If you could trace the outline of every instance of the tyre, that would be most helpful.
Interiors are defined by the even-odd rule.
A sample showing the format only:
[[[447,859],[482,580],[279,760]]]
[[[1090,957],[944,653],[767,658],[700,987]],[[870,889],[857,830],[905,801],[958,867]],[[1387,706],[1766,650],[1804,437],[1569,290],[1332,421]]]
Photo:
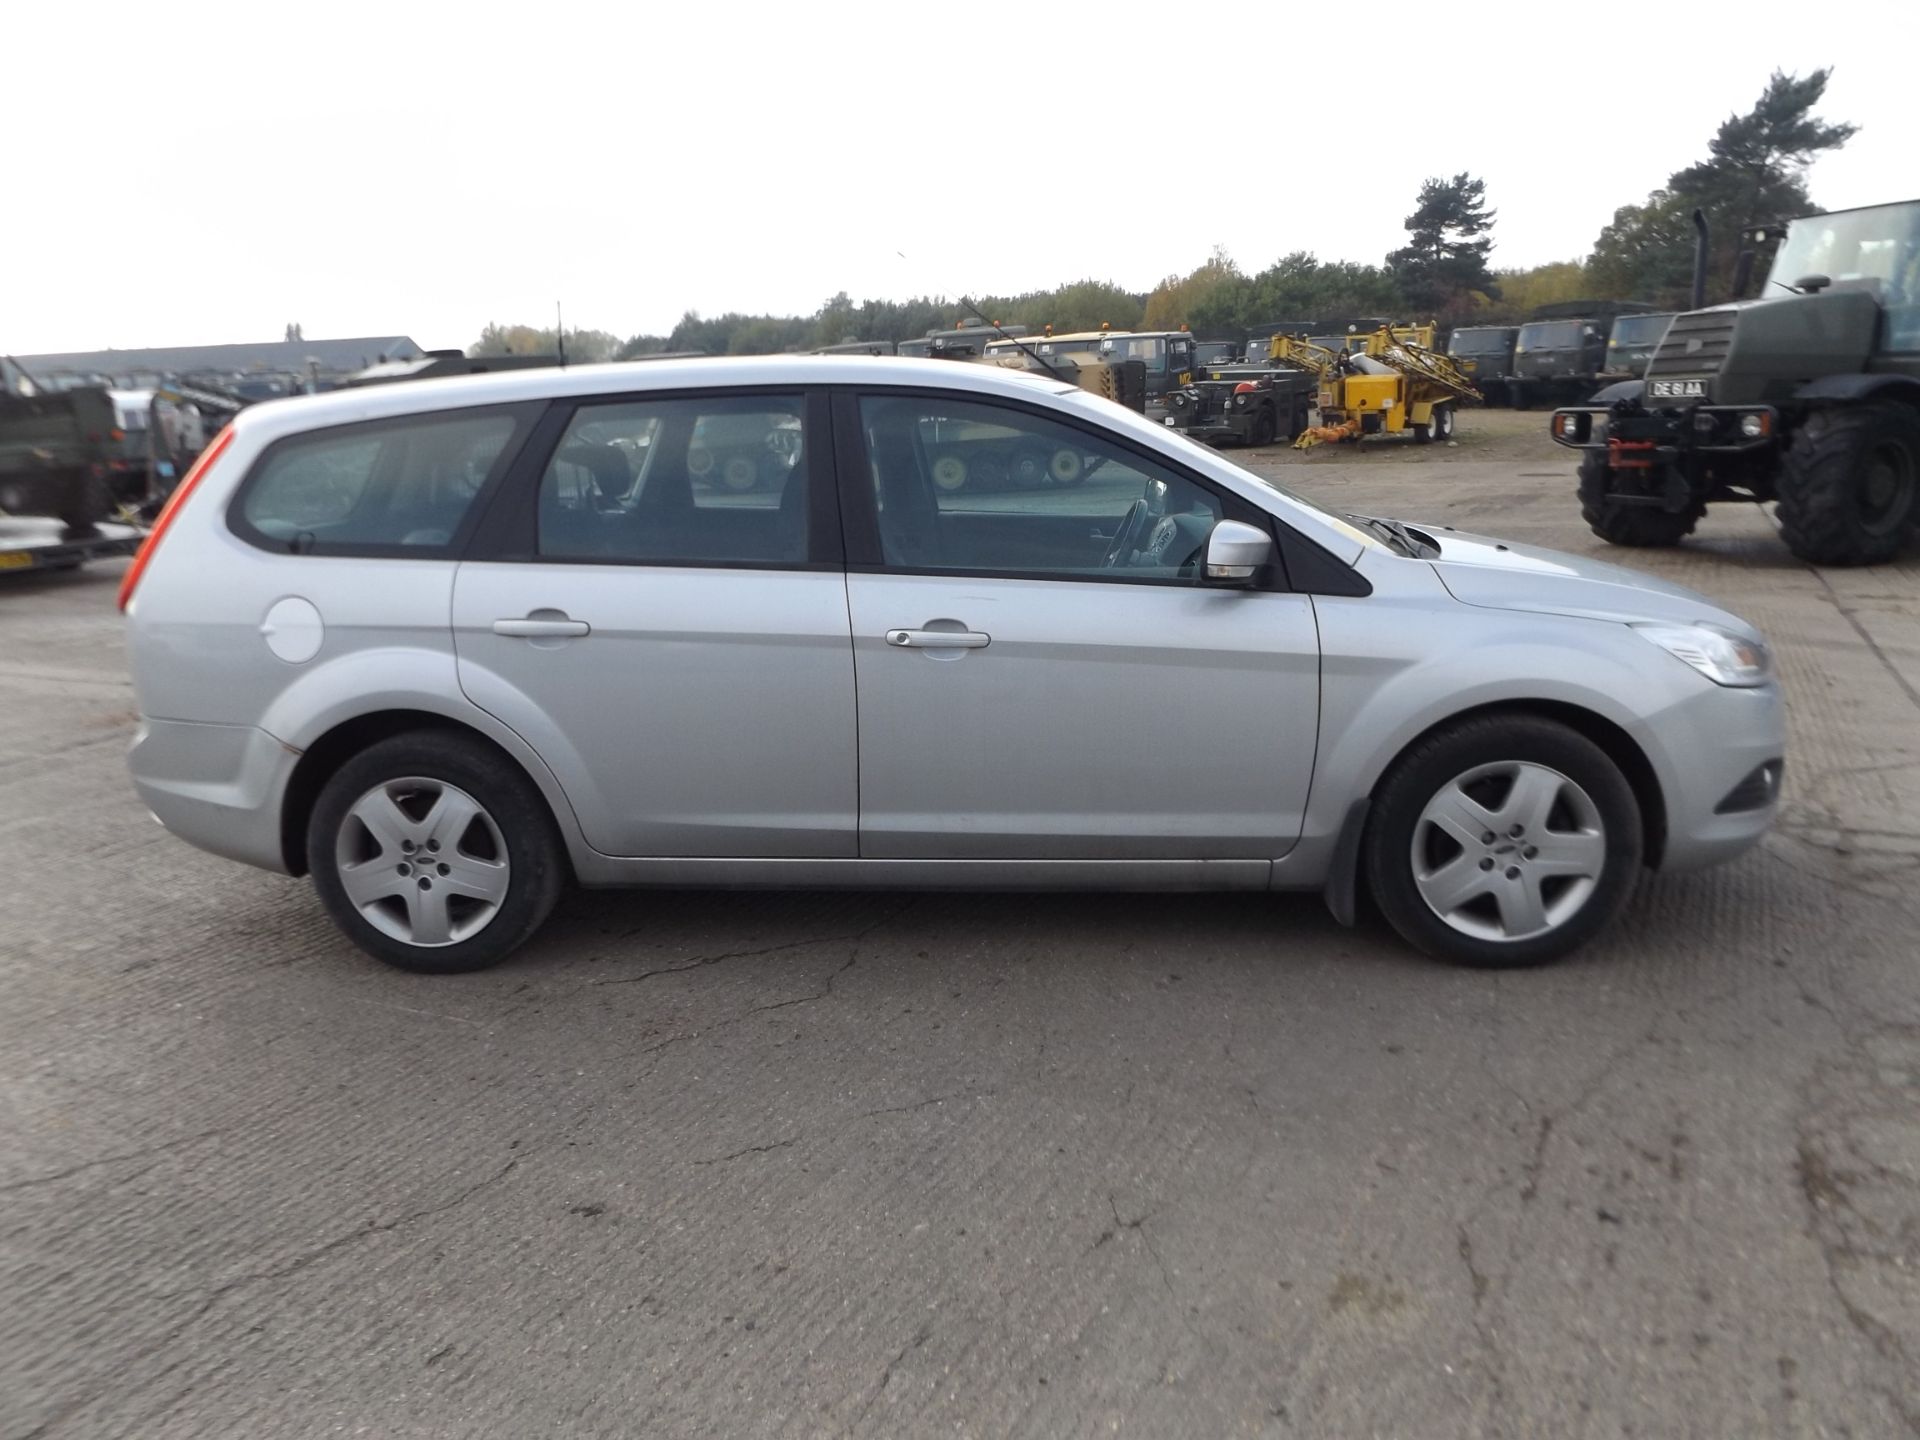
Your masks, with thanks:
[[[56,516],[63,524],[63,538],[68,540],[90,538],[98,534],[98,522],[111,516],[114,511],[114,500],[104,480],[88,472],[75,472],[65,477],[65,482],[60,485]]]
[[[1795,556],[1814,564],[1844,566],[1880,563],[1896,558],[1912,534],[1920,515],[1920,415],[1896,402],[1813,411],[1784,452],[1776,479],[1777,515],[1786,544]]]
[[[1049,452],[1041,445],[1029,443],[1018,446],[1010,458],[1008,467],[1010,483],[1018,490],[1036,490],[1050,481]]]
[[[932,464],[931,474],[934,485],[942,492],[952,493],[964,489],[968,481],[968,464],[960,455],[950,451],[937,455]]]
[[[760,483],[761,475],[757,457],[749,454],[736,453],[728,457],[720,467],[720,481],[725,489],[734,493],[745,493],[754,490]]]
[[[437,730],[410,732],[376,743],[344,763],[321,789],[308,824],[307,853],[314,884],[332,920],[364,951],[403,970],[443,974],[479,970],[499,963],[529,938],[550,912],[562,890],[567,870],[560,840],[543,797],[517,765],[490,746],[466,735]]]
[[[1466,965],[1504,967],[1541,964],[1568,953],[1603,928],[1627,902],[1637,880],[1643,853],[1642,819],[1633,791],[1617,766],[1598,746],[1562,724],[1528,715],[1497,715],[1458,723],[1419,742],[1396,762],[1377,788],[1364,842],[1365,871],[1376,903],[1397,933],[1430,956]]]
[[[1250,445],[1257,448],[1272,445],[1276,437],[1276,425],[1272,410],[1264,408],[1255,416],[1250,437]]]
[[[1518,382],[1511,382],[1508,388],[1509,407],[1517,411],[1528,411],[1531,407],[1532,401],[1527,389],[1524,385]]]
[[[1432,438],[1430,425],[1422,424],[1414,424],[1410,427],[1415,444],[1429,444]]]
[[[1452,439],[1455,427],[1455,413],[1452,407],[1443,405],[1435,408],[1431,413],[1431,423],[1432,439],[1437,442],[1447,442]]]
[[[1085,457],[1075,448],[1061,447],[1054,450],[1048,462],[1048,470],[1054,484],[1061,487],[1077,486],[1084,480],[1086,473]]]
[[[1623,504],[1610,491],[1611,471],[1604,454],[1590,451],[1581,459],[1577,491],[1582,515],[1595,535],[1611,544],[1639,548],[1669,547],[1677,544],[1692,531],[1705,509],[1704,499],[1691,498],[1685,511],[1674,513],[1659,507]]]

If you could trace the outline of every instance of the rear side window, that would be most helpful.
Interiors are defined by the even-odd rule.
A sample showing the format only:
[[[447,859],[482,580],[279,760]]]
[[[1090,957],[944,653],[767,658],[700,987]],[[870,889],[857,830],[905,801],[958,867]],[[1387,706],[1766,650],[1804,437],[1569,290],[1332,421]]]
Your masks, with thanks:
[[[266,548],[316,554],[431,554],[448,550],[481,491],[501,461],[516,427],[516,415],[504,410],[455,412],[322,430],[275,443],[246,482],[232,518],[237,533]]]
[[[802,564],[808,555],[808,456],[801,396],[741,396],[591,403],[579,407],[546,467],[539,490],[538,553],[542,558],[609,563],[707,565]]]

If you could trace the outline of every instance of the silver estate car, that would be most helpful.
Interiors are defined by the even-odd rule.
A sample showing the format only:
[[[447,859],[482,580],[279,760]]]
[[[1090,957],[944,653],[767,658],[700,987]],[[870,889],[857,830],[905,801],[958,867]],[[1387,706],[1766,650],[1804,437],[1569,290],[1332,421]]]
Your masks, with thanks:
[[[574,368],[435,380],[263,404],[240,413],[184,482],[122,586],[141,721],[129,762],[145,805],[179,837],[229,858],[311,879],[338,926],[375,957],[412,970],[452,973],[497,963],[532,935],[570,880],[583,885],[1317,890],[1347,923],[1365,897],[1422,951],[1462,963],[1517,966],[1563,955],[1621,910],[1643,867],[1677,872],[1730,859],[1754,844],[1773,818],[1782,770],[1784,707],[1756,630],[1696,594],[1600,563],[1391,520],[1333,514],[1110,402],[1044,378],[964,364],[872,357],[790,357]]]

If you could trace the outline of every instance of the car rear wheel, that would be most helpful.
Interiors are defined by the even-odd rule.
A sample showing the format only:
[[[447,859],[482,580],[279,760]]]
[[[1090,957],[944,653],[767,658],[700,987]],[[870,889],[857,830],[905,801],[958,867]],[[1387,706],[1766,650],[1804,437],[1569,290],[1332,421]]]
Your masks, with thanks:
[[[1501,967],[1541,964],[1566,954],[1604,927],[1629,899],[1642,861],[1642,818],[1633,791],[1617,766],[1598,746],[1564,725],[1530,715],[1506,715],[1467,721],[1433,734],[1401,758],[1378,787],[1364,843],[1370,889],[1386,918],[1405,939],[1432,956],[1462,964]]]
[[[366,952],[398,968],[425,973],[455,973],[486,968],[506,958],[538,928],[560,895],[566,871],[560,842],[542,796],[517,766],[482,741],[446,731],[419,731],[380,741],[346,762],[323,787],[310,818],[306,846],[315,887],[337,926]]]

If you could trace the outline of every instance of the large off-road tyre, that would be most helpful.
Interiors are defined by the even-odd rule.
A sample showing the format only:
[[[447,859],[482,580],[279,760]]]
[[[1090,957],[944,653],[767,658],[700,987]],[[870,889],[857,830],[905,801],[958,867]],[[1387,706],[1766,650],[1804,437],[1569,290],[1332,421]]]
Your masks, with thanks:
[[[1610,922],[1631,896],[1642,864],[1643,836],[1640,810],[1631,786],[1611,758],[1594,743],[1561,723],[1530,715],[1507,714],[1460,721],[1419,741],[1397,760],[1376,788],[1363,843],[1365,873],[1376,904],[1399,935],[1432,957],[1487,968],[1548,963],[1578,947]]]
[[[564,888],[568,871],[561,840],[545,801],[528,776],[504,754],[477,738],[447,730],[419,730],[380,741],[346,761],[322,787],[307,826],[307,857],[315,887],[332,920],[364,951],[403,970],[441,974],[480,970],[499,963],[528,939],[545,919]]]
[[[1451,405],[1441,405],[1434,408],[1431,414],[1431,430],[1433,441],[1440,443],[1451,442],[1455,429],[1455,411]]]
[[[1597,537],[1616,545],[1639,548],[1669,547],[1677,544],[1693,530],[1706,508],[1704,499],[1691,498],[1686,509],[1678,513],[1655,507],[1623,504],[1609,493],[1610,470],[1604,454],[1591,452],[1583,457],[1579,467],[1578,494],[1583,518]]]
[[[1813,411],[1785,449],[1776,478],[1777,514],[1784,540],[1794,555],[1814,565],[1851,566],[1886,562],[1899,555],[1920,522],[1920,413],[1901,403],[1887,402]]]
[[[1272,408],[1262,407],[1256,414],[1252,424],[1249,445],[1255,448],[1270,446],[1274,443],[1276,436],[1276,422]]]

